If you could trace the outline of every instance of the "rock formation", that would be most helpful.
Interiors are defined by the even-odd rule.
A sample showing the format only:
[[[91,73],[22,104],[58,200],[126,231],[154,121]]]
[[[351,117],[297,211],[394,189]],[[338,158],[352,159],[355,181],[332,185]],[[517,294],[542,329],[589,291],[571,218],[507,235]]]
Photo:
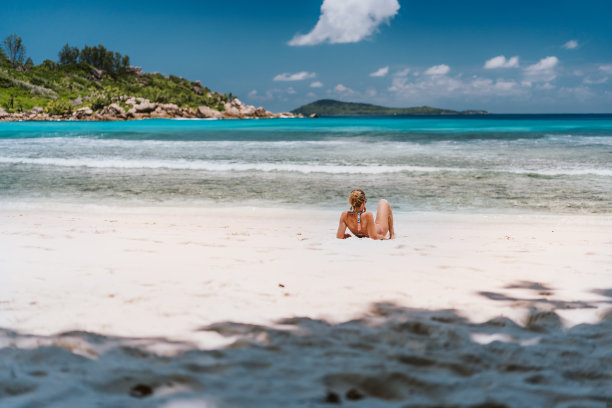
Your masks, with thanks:
[[[271,118],[280,118],[303,117],[302,115],[296,115],[287,112],[281,113],[272,113],[263,108],[245,104],[236,98],[222,105],[223,109],[220,111],[204,105],[197,108],[184,108],[171,103],[167,104],[152,102],[146,98],[124,96],[113,98],[113,102],[97,111],[88,106],[80,107],[73,112],[60,115],[52,115],[48,113],[41,107],[35,107],[28,111],[17,113],[8,113],[0,107],[0,121],[7,121],[23,120],[28,121],[63,120],[78,120],[111,121],[156,118],[199,118],[222,119]]]

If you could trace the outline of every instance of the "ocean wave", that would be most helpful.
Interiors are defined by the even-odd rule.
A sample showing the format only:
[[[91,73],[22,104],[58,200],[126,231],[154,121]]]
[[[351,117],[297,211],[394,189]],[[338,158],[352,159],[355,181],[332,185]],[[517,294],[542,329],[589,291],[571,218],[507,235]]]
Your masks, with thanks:
[[[47,148],[60,147],[68,147],[72,149],[76,147],[90,147],[94,148],[107,147],[135,148],[141,150],[148,147],[163,148],[183,148],[194,149],[229,148],[233,149],[240,148],[246,149],[255,148],[280,148],[293,147],[302,149],[306,146],[310,147],[351,146],[358,145],[371,146],[373,141],[360,138],[311,140],[252,140],[248,141],[242,140],[171,140],[149,139],[136,140],[130,139],[105,139],[95,136],[87,136],[83,135],[70,137],[50,137],[34,139],[0,139],[0,148],[7,149],[41,147]],[[395,142],[379,141],[375,145],[384,145],[403,146],[413,144],[409,142]]]
[[[190,170],[214,172],[247,172],[251,171],[268,172],[294,172],[306,174],[315,173],[342,174],[374,174],[397,173],[469,172],[478,173],[507,173],[542,176],[580,176],[584,175],[607,176],[612,176],[612,169],[592,168],[551,168],[547,169],[511,168],[438,167],[430,166],[363,164],[346,164],[311,162],[292,163],[284,162],[245,162],[222,160],[141,160],[129,159],[51,158],[0,157],[0,164],[53,166],[62,167],[81,167],[99,169],[145,169]]]
[[[582,168],[577,168],[575,169],[539,169],[535,170],[525,169],[511,169],[495,170],[499,171],[517,174],[533,175],[544,176],[581,176],[585,175],[606,176],[612,176],[612,169],[604,169]]]
[[[588,135],[564,134],[545,134],[546,140],[551,143],[558,144],[562,144],[572,146],[580,146],[597,145],[612,146],[612,134]]]
[[[569,148],[590,146],[595,148],[612,146],[612,136],[604,135],[551,134],[531,135],[520,137],[477,137],[468,135],[464,138],[435,135],[407,135],[401,136],[386,134],[356,134],[341,136],[331,134],[319,135],[312,133],[301,135],[282,135],[278,137],[265,133],[252,134],[249,138],[218,135],[194,135],[177,133],[170,135],[125,135],[100,132],[99,134],[79,133],[68,136],[60,133],[52,137],[0,139],[0,151],[16,151],[22,149],[29,151],[34,148],[49,149],[93,149],[110,148],[133,149],[140,151],[150,149],[165,149],[195,151],[224,149],[243,150],[297,149],[301,151],[305,149],[334,149],[341,152],[364,149],[389,152],[393,151],[412,152],[416,151],[446,153],[461,150],[491,150],[506,149],[519,150],[535,148],[541,149],[562,147]]]
[[[242,172],[246,171],[315,173],[354,174],[376,174],[406,172],[470,171],[470,169],[439,167],[403,166],[375,165],[342,165],[336,164],[302,163],[256,162],[252,163],[224,161],[197,161],[175,160],[171,161],[157,160],[94,159],[33,158],[0,158],[0,164],[17,164],[74,167],[121,169],[160,169],[183,170],[200,170],[214,172],[228,172],[233,171]]]

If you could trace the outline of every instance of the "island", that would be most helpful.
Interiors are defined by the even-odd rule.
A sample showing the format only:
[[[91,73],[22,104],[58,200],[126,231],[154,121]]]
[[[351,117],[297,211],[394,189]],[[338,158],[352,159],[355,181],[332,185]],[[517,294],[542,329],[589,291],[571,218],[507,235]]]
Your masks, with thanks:
[[[91,46],[86,45],[81,49],[66,44],[58,53],[58,61],[46,60],[36,66],[30,58],[25,59],[25,49],[19,36],[12,34],[5,39],[0,50],[0,121],[24,121],[73,120],[106,121],[157,118],[199,118],[222,119],[313,117],[322,116],[455,115],[481,115],[489,113],[482,110],[457,111],[426,106],[406,108],[393,108],[363,103],[344,102],[330,99],[319,100],[300,107],[290,112],[274,113],[263,108],[245,104],[231,93],[213,92],[199,81],[192,81],[178,76],[143,72],[141,67],[131,65],[129,56],[106,49],[103,45]]]
[[[68,120],[109,121],[154,118],[202,118],[225,119],[299,117],[302,115],[287,112],[273,114],[264,108],[245,104],[231,93],[226,94],[212,91],[199,81],[192,81],[178,76],[143,72],[140,67],[130,65],[130,57],[107,49],[103,45],[85,46],[81,49],[66,44],[58,53],[58,61],[46,60],[36,66],[30,58],[25,59],[25,48],[21,43],[21,38],[13,34],[4,40],[0,53],[0,121],[33,121]]]
[[[345,102],[329,99],[322,99],[300,107],[290,112],[294,114],[312,117],[319,116],[379,116],[402,115],[483,115],[490,113],[483,110],[472,110],[458,111],[425,106],[405,108],[393,108],[363,103]]]

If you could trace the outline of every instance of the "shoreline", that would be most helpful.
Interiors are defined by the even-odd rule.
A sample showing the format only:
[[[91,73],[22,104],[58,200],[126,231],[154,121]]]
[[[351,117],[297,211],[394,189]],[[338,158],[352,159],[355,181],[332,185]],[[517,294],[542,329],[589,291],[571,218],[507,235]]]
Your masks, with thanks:
[[[305,118],[309,117],[294,115],[287,115],[283,114],[274,114],[274,116],[259,117],[255,116],[237,117],[233,116],[221,117],[209,117],[187,116],[143,116],[139,117],[113,118],[78,118],[71,116],[49,116],[49,118],[41,118],[37,117],[29,118],[24,118],[20,116],[13,118],[0,117],[0,123],[8,122],[121,122],[157,119],[178,120],[200,120],[204,121],[219,120],[250,120],[273,119],[284,119]]]
[[[348,209],[348,204],[329,202],[314,204],[303,204],[274,201],[263,199],[250,199],[239,201],[228,201],[216,199],[181,199],[177,198],[158,201],[148,199],[102,198],[86,196],[68,200],[61,196],[54,197],[18,197],[14,198],[0,197],[0,211],[38,210],[60,212],[80,211],[105,212],[115,211],[124,212],[143,212],[160,213],[176,211],[185,211],[190,215],[212,210],[216,212],[249,211],[280,212],[284,215],[295,212],[297,218],[302,214],[327,214],[337,218],[341,212]],[[441,217],[455,218],[476,216],[498,218],[516,217],[520,218],[549,219],[572,217],[584,217],[585,219],[600,218],[612,220],[612,212],[605,209],[594,210],[576,209],[555,209],[532,207],[502,207],[494,208],[464,207],[453,210],[446,208],[417,207],[392,203],[393,212],[406,217]]]
[[[223,104],[222,110],[213,109],[205,104],[196,108],[180,107],[173,103],[164,103],[152,102],[146,98],[123,95],[113,98],[113,103],[95,110],[88,106],[76,107],[81,105],[72,106],[69,111],[59,114],[50,114],[40,107],[34,107],[29,110],[17,113],[8,113],[0,106],[0,122],[17,122],[30,121],[41,122],[64,121],[89,121],[93,122],[106,121],[120,121],[150,119],[232,119],[265,118],[301,118],[305,116],[289,112],[275,113],[268,111],[264,108],[245,104],[237,98]],[[311,115],[307,117],[317,117],[317,115]]]

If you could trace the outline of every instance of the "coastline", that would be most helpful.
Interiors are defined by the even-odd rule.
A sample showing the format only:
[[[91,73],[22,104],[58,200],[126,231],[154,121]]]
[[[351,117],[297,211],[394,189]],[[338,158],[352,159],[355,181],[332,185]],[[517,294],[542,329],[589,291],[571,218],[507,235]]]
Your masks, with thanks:
[[[94,111],[88,106],[78,108],[74,106],[74,110],[61,114],[50,114],[40,107],[35,107],[20,113],[8,113],[0,106],[0,122],[31,121],[45,122],[50,121],[118,121],[152,119],[235,119],[264,118],[284,118],[305,117],[302,115],[289,112],[275,113],[268,111],[264,108],[245,104],[237,98],[225,103],[221,111],[202,105],[197,108],[181,107],[172,103],[162,103],[152,102],[145,98],[124,95],[113,99],[113,103]]]

